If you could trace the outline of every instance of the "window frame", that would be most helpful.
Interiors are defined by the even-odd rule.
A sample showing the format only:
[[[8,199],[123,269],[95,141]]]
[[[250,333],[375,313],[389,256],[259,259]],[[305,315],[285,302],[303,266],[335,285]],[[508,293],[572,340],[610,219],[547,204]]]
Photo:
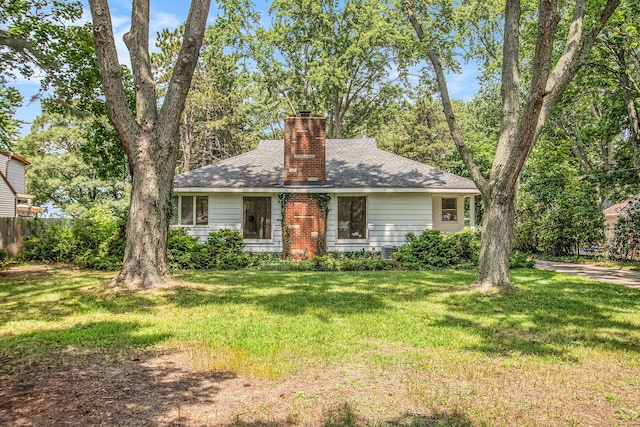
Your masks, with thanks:
[[[368,207],[369,198],[365,195],[340,195],[336,197],[336,243],[340,244],[357,243],[364,243],[368,242],[368,221],[369,205]],[[340,237],[340,199],[364,199],[364,211],[363,226],[364,236],[362,237],[346,238]],[[353,211],[353,204],[351,204],[351,208]]]
[[[192,227],[196,226],[200,227],[209,225],[209,195],[174,195],[172,199],[172,210],[170,218],[170,225],[175,226],[179,226]],[[187,223],[183,221],[183,200],[187,198],[191,199],[191,221]],[[198,216],[198,202],[205,201],[206,222],[199,221]],[[175,207],[173,205],[177,198],[177,203]]]
[[[259,196],[261,195],[252,195],[250,196],[242,196],[242,214],[241,233],[245,242],[253,243],[272,242],[274,234],[274,220],[273,197],[269,195]],[[263,199],[268,201],[268,211],[269,215],[267,219],[269,224],[268,227],[268,237],[247,237],[245,234],[248,229],[246,226],[246,212],[245,204],[248,199]]]
[[[441,217],[441,222],[446,223],[458,223],[458,197],[441,197],[441,212],[440,219]],[[453,201],[454,207],[455,208],[445,207],[445,201]],[[450,218],[445,220],[445,214],[449,214]]]

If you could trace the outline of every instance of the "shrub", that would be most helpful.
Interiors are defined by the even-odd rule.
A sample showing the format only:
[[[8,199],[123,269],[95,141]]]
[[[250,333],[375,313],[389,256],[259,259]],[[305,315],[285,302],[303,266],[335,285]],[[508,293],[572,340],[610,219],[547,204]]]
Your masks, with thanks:
[[[28,261],[39,261],[62,262],[70,263],[81,267],[108,270],[117,269],[121,263],[124,253],[125,237],[125,219],[116,215],[103,208],[97,207],[90,210],[87,218],[79,219],[44,220],[35,219],[32,224],[33,234],[24,241],[23,251],[19,258]]]
[[[640,257],[640,199],[636,199],[631,201],[623,211],[614,228],[614,232],[609,245],[609,257],[616,260],[632,260]]]
[[[311,261],[313,270],[320,271],[373,271],[386,270],[391,268],[391,262],[383,259],[378,252],[366,251],[360,251],[362,252],[332,253],[322,256],[314,256]]]
[[[527,255],[521,252],[516,250],[510,254],[510,268],[534,268],[536,262],[528,259]]]
[[[247,267],[252,263],[253,259],[250,254],[243,252],[244,246],[244,239],[237,231],[225,230],[210,233],[204,244],[199,244],[197,238],[188,236],[185,228],[172,228],[169,233],[167,252],[167,260],[170,267],[177,269],[217,269],[226,270]]]
[[[479,234],[466,231],[444,235],[439,230],[426,230],[418,236],[412,233],[407,234],[407,245],[398,248],[393,255],[394,262],[401,268],[412,269],[423,269],[453,267],[468,267],[477,265],[480,245]]]

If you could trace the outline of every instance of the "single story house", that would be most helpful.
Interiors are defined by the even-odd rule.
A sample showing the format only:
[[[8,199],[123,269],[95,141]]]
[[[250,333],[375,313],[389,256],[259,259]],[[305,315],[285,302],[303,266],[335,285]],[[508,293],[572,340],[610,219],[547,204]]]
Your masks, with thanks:
[[[384,247],[404,245],[407,233],[419,234],[426,229],[435,229],[447,232],[459,231],[465,226],[464,209],[465,198],[471,198],[471,225],[475,227],[474,198],[479,192],[473,181],[379,149],[374,139],[326,139],[326,119],[302,111],[300,115],[285,118],[284,140],[263,140],[255,150],[200,168],[176,176],[174,180],[174,205],[173,226],[187,227],[188,233],[204,241],[210,232],[225,229],[238,230],[244,237],[247,250],[253,252],[282,252],[285,256],[303,259],[323,251],[348,252],[364,250],[381,251]]]
[[[25,185],[25,167],[30,164],[28,161],[13,153],[6,151],[0,151],[0,217],[31,217],[42,208],[32,206],[31,203],[33,196],[26,194]]]

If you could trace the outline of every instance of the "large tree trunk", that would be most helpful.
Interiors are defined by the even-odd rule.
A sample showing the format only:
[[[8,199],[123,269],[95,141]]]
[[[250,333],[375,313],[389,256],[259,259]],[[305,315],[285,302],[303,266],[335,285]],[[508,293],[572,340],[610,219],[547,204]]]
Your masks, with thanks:
[[[510,289],[514,288],[509,279],[509,267],[512,231],[515,219],[516,203],[516,193],[515,188],[509,193],[491,197],[482,197],[485,202],[485,211],[483,217],[483,228],[478,273],[474,286],[485,292],[491,291],[492,286],[501,289]]]
[[[132,0],[131,31],[125,34],[124,39],[129,51],[136,90],[136,106],[135,115],[131,110],[123,87],[121,68],[116,51],[110,12],[107,0],[89,0],[93,20],[94,40],[109,116],[127,153],[129,167],[132,177],[132,193],[127,228],[125,254],[121,271],[111,285],[128,288],[164,287],[170,276],[166,261],[166,252],[170,195],[179,147],[179,124],[196,65],[203,38],[210,4],[210,0],[192,0],[185,26],[183,42],[161,107],[158,106],[149,53],[149,0]]]
[[[127,240],[122,268],[117,277],[112,281],[112,285],[131,288],[165,287],[172,279],[166,260],[166,253],[170,197],[177,154],[175,141],[162,142],[155,132],[146,132],[139,136],[138,143],[140,148],[132,179],[132,192],[126,232]]]
[[[621,0],[607,0],[597,22],[587,33],[583,33],[583,25],[587,11],[587,0],[576,0],[573,15],[564,45],[564,50],[553,65],[554,57],[553,50],[557,37],[556,30],[561,19],[557,0],[540,0],[538,8],[538,25],[529,81],[527,94],[524,104],[520,96],[522,85],[520,79],[520,23],[521,9],[520,0],[505,0],[501,79],[501,96],[502,100],[501,123],[496,153],[490,174],[487,179],[480,170],[465,142],[457,123],[448,91],[445,75],[438,52],[430,44],[415,12],[413,0],[404,0],[409,20],[419,40],[425,44],[426,56],[433,67],[444,110],[453,140],[469,173],[482,193],[485,211],[479,271],[475,285],[485,290],[512,288],[509,277],[509,260],[519,178],[525,163],[555,105],[559,102],[565,89],[585,62],[597,36]]]

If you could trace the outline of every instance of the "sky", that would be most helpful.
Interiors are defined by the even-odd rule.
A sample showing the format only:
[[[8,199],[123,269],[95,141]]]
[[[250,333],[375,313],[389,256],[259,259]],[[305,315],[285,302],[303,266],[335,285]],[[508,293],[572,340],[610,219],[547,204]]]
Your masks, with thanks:
[[[152,38],[150,45],[153,49],[155,45],[155,34],[165,28],[174,29],[180,26],[186,19],[190,2],[182,0],[151,0],[150,34]],[[451,99],[468,101],[480,90],[477,77],[481,74],[475,64],[462,64],[462,72],[458,74],[449,74],[447,78]],[[121,63],[129,64],[128,52],[121,37],[128,31],[130,26],[131,0],[110,0],[110,5],[119,59]],[[26,123],[21,130],[23,135],[29,133],[31,122],[41,113],[40,104],[37,100],[32,102],[30,100],[32,96],[38,93],[39,82],[37,78],[30,80],[21,79],[14,85],[24,96],[23,106],[18,109],[16,117]],[[216,2],[212,1],[209,17],[209,22],[213,22],[220,11],[216,8]],[[265,15],[268,5],[265,1],[255,0],[256,7]],[[85,11],[83,19],[90,22],[89,7],[87,1],[83,0]]]

